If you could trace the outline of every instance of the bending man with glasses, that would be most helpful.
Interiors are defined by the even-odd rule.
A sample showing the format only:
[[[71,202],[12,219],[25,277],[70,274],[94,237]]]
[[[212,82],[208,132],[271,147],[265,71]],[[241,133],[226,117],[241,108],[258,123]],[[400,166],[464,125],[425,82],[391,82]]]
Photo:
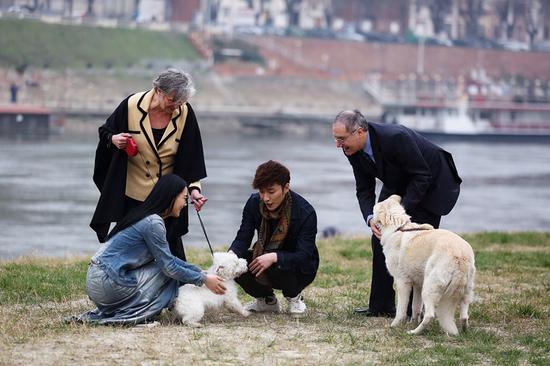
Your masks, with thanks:
[[[339,113],[334,120],[332,129],[337,148],[341,148],[351,164],[356,182],[356,193],[361,211],[365,221],[372,231],[373,270],[369,303],[368,307],[354,309],[354,312],[370,316],[382,316],[395,317],[395,294],[393,288],[393,279],[387,270],[384,256],[380,242],[380,231],[371,220],[376,196],[375,191],[377,178],[383,183],[378,201],[383,201],[394,193],[401,196],[403,205],[413,222],[430,224],[437,228],[443,215],[448,214],[454,206],[458,198],[461,180],[457,172],[451,154],[431,142],[416,132],[398,124],[384,124],[367,122],[364,116],[357,110],[347,110]],[[411,313],[411,301],[409,301],[408,315]]]
[[[188,187],[195,210],[200,210],[207,200],[201,193],[200,180],[206,177],[206,172],[200,130],[193,110],[188,101],[195,93],[193,82],[189,74],[177,69],[169,69],[162,72],[154,79],[152,89],[131,95],[123,100],[103,125],[99,129],[99,142],[96,152],[93,180],[100,192],[100,197],[90,225],[97,235],[100,242],[105,242],[111,222],[117,222],[131,210],[143,202],[161,176],[173,173],[190,183]],[[186,206],[180,216],[172,218],[166,221],[167,236],[171,253],[181,259],[186,260],[181,236],[188,232],[188,212]],[[127,147],[133,144],[137,145],[137,154],[126,153]]]

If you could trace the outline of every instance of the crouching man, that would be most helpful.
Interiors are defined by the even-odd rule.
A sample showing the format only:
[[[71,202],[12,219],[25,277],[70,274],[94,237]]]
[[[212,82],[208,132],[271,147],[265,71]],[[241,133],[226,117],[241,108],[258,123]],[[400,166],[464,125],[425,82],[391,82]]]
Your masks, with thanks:
[[[316,245],[317,221],[315,210],[303,197],[290,190],[290,172],[286,167],[275,161],[270,160],[258,166],[252,185],[258,192],[251,195],[243,209],[242,222],[230,249],[241,258],[248,259],[249,271],[235,280],[246,293],[256,298],[256,300],[244,306],[247,310],[255,312],[281,312],[281,306],[274,293],[274,289],[281,290],[288,303],[288,313],[298,316],[305,314],[306,310],[302,292],[315,278],[319,263],[319,257]],[[257,230],[257,240],[251,249],[249,248],[254,236]]]

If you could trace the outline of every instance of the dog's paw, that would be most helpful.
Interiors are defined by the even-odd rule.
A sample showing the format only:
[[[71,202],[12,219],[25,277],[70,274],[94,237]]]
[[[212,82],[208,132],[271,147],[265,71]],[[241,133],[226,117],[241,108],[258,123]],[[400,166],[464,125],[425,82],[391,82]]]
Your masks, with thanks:
[[[406,319],[402,318],[395,318],[390,325],[392,327],[396,327],[400,325],[405,322]]]
[[[449,337],[454,337],[459,335],[458,330],[456,331],[452,330],[452,331],[447,330],[449,331],[445,331],[445,334]]]
[[[415,329],[407,331],[407,334],[413,335],[417,335],[423,333],[426,328],[427,324],[422,324],[422,323],[415,328]]]
[[[247,310],[243,309],[241,313],[242,316],[245,317],[246,317],[250,316],[251,312]]]
[[[183,322],[183,324],[189,327],[194,328],[201,328],[203,325],[201,323],[195,322]]]
[[[469,322],[468,318],[463,318],[465,319],[461,319],[461,329],[464,333],[465,332],[467,331],[469,326]]]

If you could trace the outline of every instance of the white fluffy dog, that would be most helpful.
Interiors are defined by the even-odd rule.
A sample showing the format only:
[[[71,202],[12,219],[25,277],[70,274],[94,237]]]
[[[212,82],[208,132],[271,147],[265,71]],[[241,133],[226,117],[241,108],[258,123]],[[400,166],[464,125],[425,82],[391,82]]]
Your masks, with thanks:
[[[394,277],[397,293],[396,317],[391,324],[392,328],[406,321],[406,312],[411,290],[413,290],[412,321],[417,322],[424,303],[424,318],[416,329],[409,331],[410,334],[418,334],[424,330],[436,315],[440,325],[448,335],[457,335],[458,331],[454,318],[456,308],[460,303],[460,317],[462,329],[466,331],[468,324],[468,310],[473,297],[475,271],[473,250],[467,242],[457,235],[447,230],[435,229],[429,224],[413,224],[400,203],[401,197],[394,195],[375,205],[373,218],[381,230],[381,242],[389,273]]]
[[[224,308],[246,317],[250,314],[243,307],[237,296],[237,288],[234,279],[247,271],[247,263],[245,259],[239,259],[233,252],[216,252],[213,256],[213,265],[206,271],[211,274],[215,274],[225,279],[226,291],[224,295],[217,295],[204,286],[200,287],[191,284],[187,284],[180,287],[178,297],[176,298],[173,310],[177,316],[181,319],[182,323],[196,327],[200,326],[200,321],[207,310],[219,312]]]

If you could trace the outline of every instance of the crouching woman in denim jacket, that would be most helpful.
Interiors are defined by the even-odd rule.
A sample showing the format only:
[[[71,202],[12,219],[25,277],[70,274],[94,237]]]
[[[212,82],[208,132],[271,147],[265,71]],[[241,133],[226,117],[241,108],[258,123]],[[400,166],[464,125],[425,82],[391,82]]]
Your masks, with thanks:
[[[226,291],[222,278],[215,275],[203,273],[200,268],[185,262],[171,254],[166,236],[165,218],[178,216],[187,203],[188,193],[186,182],[176,175],[169,174],[161,177],[143,204],[128,213],[112,230],[105,245],[93,256],[87,274],[86,287],[89,298],[96,304],[97,309],[80,315],[71,320],[104,324],[125,324],[132,325],[146,322],[159,314],[164,308],[169,306],[177,295],[179,286],[190,283],[199,286],[204,285],[214,293],[222,294]]]

